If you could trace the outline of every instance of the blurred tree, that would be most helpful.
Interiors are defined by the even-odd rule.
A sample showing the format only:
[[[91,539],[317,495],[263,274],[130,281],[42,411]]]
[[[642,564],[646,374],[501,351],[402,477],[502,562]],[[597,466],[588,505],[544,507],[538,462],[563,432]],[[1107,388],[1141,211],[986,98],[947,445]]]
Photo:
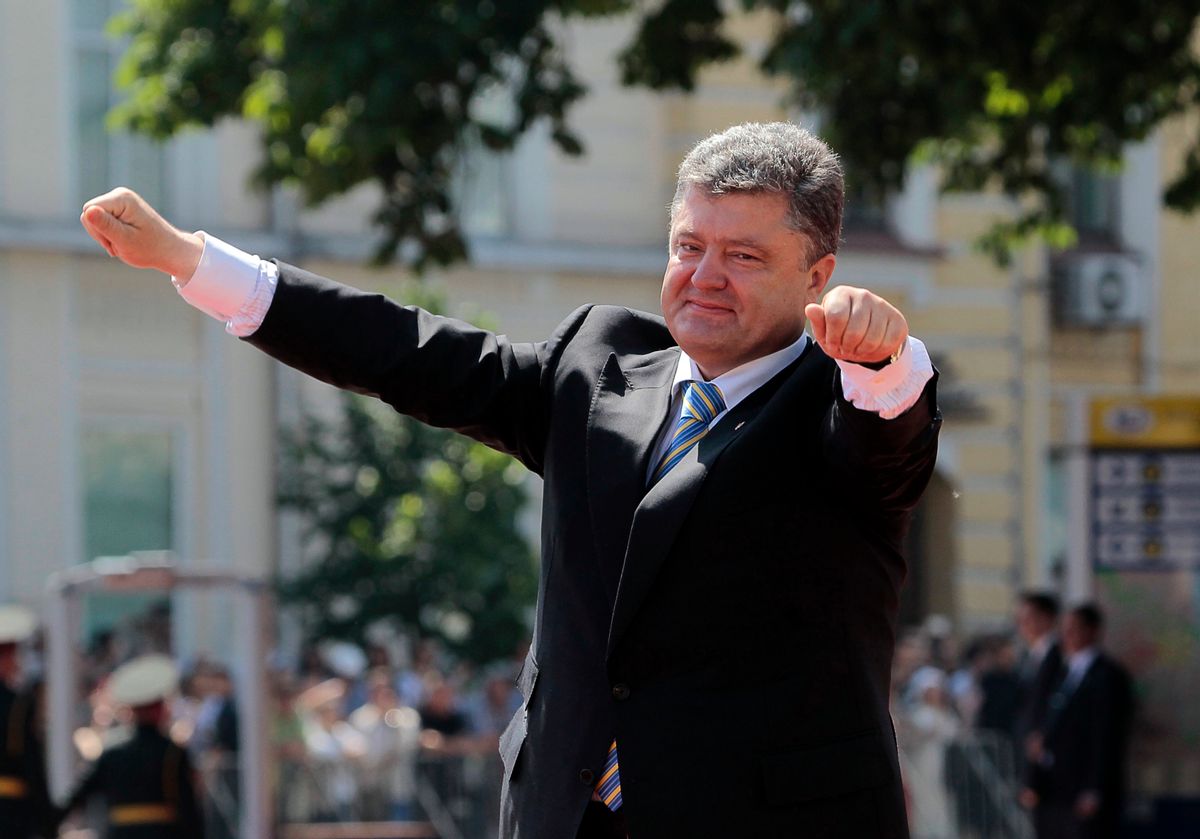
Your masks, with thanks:
[[[383,621],[414,636],[439,638],[453,653],[477,664],[509,656],[530,632],[538,576],[533,552],[517,523],[528,499],[525,468],[512,458],[450,431],[428,427],[374,400],[343,393],[342,416],[334,423],[309,415],[283,439],[280,481],[282,506],[300,514],[307,570],[280,582],[281,602],[298,607],[306,635],[361,641],[370,626]],[[403,298],[435,310],[439,301],[419,288],[405,288]]]
[[[582,147],[567,125],[567,109],[585,93],[558,45],[559,22],[574,17],[636,13],[638,34],[619,58],[625,83],[690,90],[701,67],[740,52],[722,28],[734,4],[703,0],[436,0],[409,4],[377,0],[133,0],[114,29],[132,37],[118,76],[132,95],[114,114],[114,123],[164,138],[189,125],[211,125],[224,116],[248,116],[263,125],[264,158],[257,177],[262,184],[296,182],[313,205],[362,183],[377,183],[384,197],[374,219],[385,235],[376,257],[389,261],[405,243],[404,259],[416,267],[453,262],[466,254],[452,191],[453,175],[471,144],[506,150],[538,119],[549,119],[558,147],[575,155]],[[1017,0],[962,3],[951,0],[740,0],[744,9],[776,13],[778,28],[761,64],[767,72],[792,79],[795,104],[824,113],[824,130],[866,195],[897,188],[913,156],[941,164],[945,189],[998,189],[1022,199],[1022,214],[988,234],[984,247],[1003,261],[1014,244],[1034,234],[1067,246],[1074,236],[1065,219],[1064,185],[1054,172],[1063,161],[1105,170],[1117,166],[1123,143],[1143,139],[1166,119],[1200,105],[1200,65],[1195,47],[1200,0],[1133,3],[1114,0]],[[1200,138],[1194,138],[1164,198],[1169,206],[1188,212],[1200,205]]]
[[[131,8],[115,20],[112,31],[132,38],[117,75],[131,95],[113,114],[113,123],[164,139],[187,126],[211,126],[224,116],[246,116],[261,124],[264,156],[256,177],[262,185],[296,182],[311,205],[367,182],[382,189],[382,201],[374,219],[385,235],[376,260],[389,261],[405,243],[404,258],[417,268],[454,262],[466,254],[452,196],[452,179],[467,147],[476,142],[493,149],[508,149],[537,119],[549,120],[556,145],[569,154],[578,154],[582,146],[566,125],[566,111],[585,91],[565,61],[555,37],[555,22],[566,17],[603,14],[628,9],[633,0],[338,0],[131,0]],[[503,107],[482,108],[489,96],[503,99]]]
[[[1004,262],[1015,244],[1037,234],[1059,247],[1073,244],[1074,232],[1065,221],[1064,185],[1054,171],[1064,161],[1106,171],[1118,165],[1123,144],[1143,139],[1167,118],[1200,108],[1200,0],[1158,0],[1147,4],[1117,0],[990,0],[964,3],[953,0],[901,0],[861,2],[842,0],[741,0],[743,8],[778,12],[778,28],[761,64],[767,72],[791,78],[795,103],[824,114],[822,132],[843,157],[848,170],[870,193],[897,188],[912,157],[941,163],[945,189],[974,191],[993,187],[1022,199],[1022,214],[988,233],[980,245]],[[720,34],[719,24],[729,4],[669,1],[645,18],[634,41],[621,58],[626,83],[691,90],[700,66],[736,51],[736,45]],[[1190,213],[1200,206],[1200,137],[1193,137],[1182,166],[1164,195],[1167,206]]]

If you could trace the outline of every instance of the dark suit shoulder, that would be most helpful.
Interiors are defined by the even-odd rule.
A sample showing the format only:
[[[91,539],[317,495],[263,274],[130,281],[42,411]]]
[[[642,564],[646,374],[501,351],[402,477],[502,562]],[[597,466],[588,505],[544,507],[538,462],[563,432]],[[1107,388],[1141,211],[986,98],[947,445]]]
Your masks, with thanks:
[[[566,384],[577,377],[589,390],[611,358],[615,358],[622,368],[642,366],[654,354],[676,347],[662,317],[614,305],[592,305],[579,308],[561,324],[548,343],[551,364],[546,366],[554,375],[553,392],[562,397]]]
[[[1109,689],[1121,694],[1132,693],[1132,677],[1128,669],[1116,659],[1105,653],[1101,653],[1097,657],[1092,666],[1097,676]]]
[[[598,341],[610,344],[613,348],[628,352],[647,352],[673,346],[674,342],[663,318],[653,314],[615,305],[599,304],[581,308],[573,314],[572,318],[582,315],[587,319],[579,331],[591,341]]]

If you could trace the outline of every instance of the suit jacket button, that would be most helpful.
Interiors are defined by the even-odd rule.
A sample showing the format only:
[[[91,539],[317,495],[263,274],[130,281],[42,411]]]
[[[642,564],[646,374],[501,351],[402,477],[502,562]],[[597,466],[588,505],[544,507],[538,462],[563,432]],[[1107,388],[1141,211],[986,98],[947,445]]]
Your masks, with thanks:
[[[615,700],[624,700],[630,697],[630,689],[628,685],[624,683],[618,683],[612,687],[612,695]]]
[[[579,779],[585,784],[590,786],[594,784],[595,777],[593,771],[589,769],[584,769],[579,772]]]

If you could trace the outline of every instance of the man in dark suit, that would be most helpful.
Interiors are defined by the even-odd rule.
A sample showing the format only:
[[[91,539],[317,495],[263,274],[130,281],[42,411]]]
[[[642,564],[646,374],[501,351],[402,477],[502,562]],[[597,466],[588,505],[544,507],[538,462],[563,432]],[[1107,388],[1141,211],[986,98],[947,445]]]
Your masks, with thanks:
[[[524,344],[341,286],[282,263],[261,262],[215,239],[176,231],[129,191],[116,190],[85,205],[83,225],[113,256],[172,274],[184,297],[275,357],[337,386],[372,394],[424,422],[451,427],[513,455],[545,479],[541,576],[533,644],[518,681],[524,702],[499,742],[505,769],[501,835],[537,839],[583,836],[735,836],[906,837],[907,827],[888,697],[899,590],[906,572],[902,548],[911,512],[932,472],[939,424],[929,357],[896,307],[866,290],[838,286],[821,298],[836,263],[844,195],[840,165],[824,143],[792,124],[738,126],[697,144],[680,167],[661,297],[664,318],[607,305],[580,308],[543,343]]]
[[[1057,631],[1059,604],[1057,597],[1047,592],[1030,590],[1021,593],[1016,610],[1016,626],[1024,647],[1016,672],[1019,684],[1017,709],[1012,733],[1022,764],[1028,757],[1030,735],[1038,729],[1045,716],[1046,704],[1062,667],[1062,656]]]
[[[59,814],[60,820],[95,796],[103,797],[107,809],[105,839],[203,839],[205,833],[203,815],[197,797],[194,773],[185,749],[172,741],[163,731],[168,718],[166,700],[177,684],[177,673],[171,661],[164,656],[152,655],[134,659],[116,670],[110,679],[109,692],[114,703],[129,707],[135,726],[127,740],[106,749],[72,792]]]
[[[33,635],[36,621],[30,612],[18,606],[0,606],[0,837],[23,839],[34,836],[47,837],[52,836],[52,809],[49,799],[41,740],[36,729],[37,708],[33,692],[18,690],[19,645]]]
[[[1071,609],[1064,621],[1062,641],[1064,659],[1046,705],[1045,715],[1031,736],[1031,751],[1023,802],[1033,807],[1039,839],[1114,839],[1119,835],[1124,799],[1126,762],[1133,710],[1131,680],[1125,668],[1101,651],[1102,614],[1096,606],[1087,604]]]

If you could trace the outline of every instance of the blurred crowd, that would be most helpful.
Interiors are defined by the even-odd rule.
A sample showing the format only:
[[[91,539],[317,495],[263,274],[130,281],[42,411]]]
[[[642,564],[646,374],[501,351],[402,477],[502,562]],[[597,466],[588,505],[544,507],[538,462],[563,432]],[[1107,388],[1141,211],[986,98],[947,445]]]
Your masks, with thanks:
[[[899,640],[894,661],[892,707],[901,753],[914,839],[955,839],[1112,837],[1118,834],[1124,800],[1124,776],[1133,712],[1131,680],[1124,668],[1102,651],[1103,615],[1093,603],[1076,606],[1062,615],[1054,594],[1026,591],[1017,602],[1012,630],[974,636],[960,646],[947,619],[934,617]]]
[[[437,821],[455,826],[464,835],[485,837],[495,832],[501,775],[497,740],[522,702],[514,683],[526,648],[514,650],[513,657],[479,668],[456,661],[431,640],[407,646],[402,640],[362,647],[346,642],[321,641],[306,645],[292,666],[273,666],[268,677],[272,786],[276,791],[277,820],[290,823],[366,821]],[[203,656],[178,663],[182,676],[177,693],[169,703],[167,729],[172,740],[185,747],[199,774],[208,839],[236,837],[239,814],[239,728],[236,680],[228,664]],[[74,731],[73,741],[81,761],[92,762],[129,727],[108,689],[109,676],[118,665],[136,655],[169,651],[169,617],[155,608],[114,631],[97,634],[83,654],[79,668],[82,724]],[[34,683],[42,667],[36,647],[26,651],[26,684]]]
[[[1133,710],[1130,676],[1102,648],[1103,614],[1089,603],[1062,612],[1051,594],[1030,591],[1019,597],[1011,630],[977,635],[960,644],[948,620],[934,616],[899,639],[894,660],[892,705],[914,839],[1072,839],[1116,837],[1122,816],[1125,765]],[[274,666],[269,679],[273,787],[280,822],[429,821],[463,836],[485,837],[495,832],[501,772],[497,755],[498,738],[522,702],[514,682],[526,649],[481,669],[455,661],[431,641],[408,645],[394,638],[391,643],[365,645],[326,641],[307,644],[291,666]],[[239,733],[237,681],[226,663],[203,657],[180,663],[180,688],[167,706],[165,728],[198,770],[208,839],[230,839],[237,834],[239,807]],[[164,607],[151,609],[120,630],[98,634],[80,659],[81,721],[72,738],[82,763],[96,760],[130,725],[108,688],[112,672],[133,656],[170,650],[170,618]],[[23,646],[24,690],[37,697],[43,666],[38,639]],[[44,715],[33,737],[45,738]]]
[[[522,702],[514,684],[524,649],[514,651],[514,658],[479,669],[451,660],[431,641],[416,643],[409,661],[402,664],[383,646],[358,647],[340,642],[307,647],[295,672],[277,671],[273,681],[275,709],[272,739],[282,774],[280,817],[289,822],[434,819],[445,809],[457,825],[471,824],[467,835],[487,836],[498,822],[495,804],[499,798],[498,738]]]

